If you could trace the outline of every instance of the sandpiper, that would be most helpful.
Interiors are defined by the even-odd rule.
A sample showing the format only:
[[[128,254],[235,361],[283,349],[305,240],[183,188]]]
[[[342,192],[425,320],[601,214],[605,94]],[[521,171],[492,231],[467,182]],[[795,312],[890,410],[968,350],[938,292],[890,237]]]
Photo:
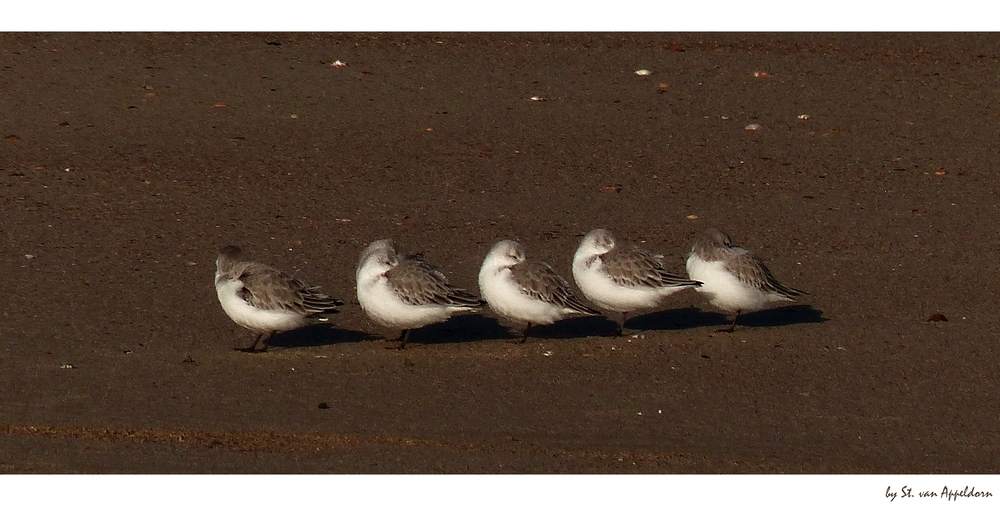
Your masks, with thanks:
[[[714,228],[709,228],[696,239],[686,263],[688,275],[704,283],[697,290],[707,296],[711,303],[727,312],[735,312],[732,325],[723,331],[732,332],[741,313],[763,309],[769,302],[794,301],[795,296],[806,295],[803,291],[787,287],[778,282],[764,263],[752,252],[733,244],[729,236]]]
[[[484,301],[464,290],[450,285],[445,275],[435,268],[420,255],[401,255],[392,239],[383,239],[371,243],[361,254],[356,273],[358,299],[365,312],[376,322],[387,327],[401,329],[399,350],[405,348],[411,330],[449,319],[453,314],[476,311],[484,305]]]
[[[573,264],[573,275],[583,294],[601,308],[621,313],[618,334],[623,334],[627,313],[639,309],[650,309],[659,306],[666,297],[685,288],[701,286],[700,282],[667,272],[659,257],[628,243],[619,244],[611,232],[604,229],[594,229],[584,236],[575,254]]]
[[[522,334],[521,344],[526,341],[533,324],[540,325],[550,324],[573,315],[599,315],[599,312],[586,306],[575,296],[567,282],[546,263],[527,259],[524,247],[517,242],[510,240],[501,240],[494,245],[485,258],[479,273],[479,286],[483,297],[498,315],[527,324]]]
[[[244,259],[240,247],[228,245],[220,249],[216,264],[215,284],[218,298],[225,312],[236,323],[256,333],[256,339],[250,347],[236,349],[248,352],[262,352],[267,350],[270,341],[275,333],[292,330],[316,322],[327,322],[326,316],[338,312],[335,306],[341,306],[342,302],[319,292],[319,287],[309,286],[288,274],[266,265]],[[257,349],[257,344],[263,340],[263,348]]]

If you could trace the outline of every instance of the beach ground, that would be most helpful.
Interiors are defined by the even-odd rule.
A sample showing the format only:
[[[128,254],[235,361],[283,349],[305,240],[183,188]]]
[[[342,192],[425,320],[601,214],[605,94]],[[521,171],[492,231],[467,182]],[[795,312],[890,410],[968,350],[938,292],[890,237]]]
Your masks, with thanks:
[[[0,471],[11,473],[998,473],[1000,458],[996,299],[1000,173],[996,171],[1000,40],[995,34],[7,34],[0,34],[0,178],[3,287],[0,360]],[[384,236],[425,255],[455,282],[476,292],[478,265],[495,240],[514,238],[569,279],[572,254],[584,233],[599,226],[657,253],[678,274],[697,232],[716,226],[763,258],[780,281],[811,293],[794,303],[743,316],[735,334],[721,333],[729,318],[691,290],[676,295],[657,311],[629,316],[627,335],[615,339],[613,319],[587,316],[540,328],[526,344],[517,344],[520,327],[485,312],[416,331],[407,350],[385,349],[395,331],[374,326],[357,305],[353,280],[359,252]],[[234,352],[253,338],[223,313],[212,285],[217,249],[229,243],[348,302],[332,324],[279,335],[265,354]]]

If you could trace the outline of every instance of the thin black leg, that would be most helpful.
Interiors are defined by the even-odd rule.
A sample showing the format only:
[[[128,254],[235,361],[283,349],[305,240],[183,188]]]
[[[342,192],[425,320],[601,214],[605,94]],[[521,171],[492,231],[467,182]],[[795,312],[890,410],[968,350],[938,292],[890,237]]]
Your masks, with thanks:
[[[251,346],[244,348],[235,348],[235,350],[240,351],[251,353],[255,352],[256,347],[263,337],[265,333],[258,333],[255,340]]]
[[[265,352],[268,350],[270,341],[276,333],[272,331],[262,340],[263,346],[264,347],[258,351],[261,352]]]
[[[621,322],[619,323],[617,335],[619,337],[624,335],[625,331],[625,323],[627,319],[627,312],[622,312],[621,315]]]
[[[741,310],[738,310],[736,314],[730,327],[723,331],[731,333],[734,332],[736,327],[737,321],[741,313]]]
[[[524,344],[527,340],[529,335],[529,332],[532,326],[530,322],[529,322],[524,330],[522,334],[522,338],[520,342],[520,344]]]
[[[408,340],[410,333],[410,329],[406,329],[402,331],[400,338],[401,342],[398,348],[400,350],[404,349],[408,341]]]

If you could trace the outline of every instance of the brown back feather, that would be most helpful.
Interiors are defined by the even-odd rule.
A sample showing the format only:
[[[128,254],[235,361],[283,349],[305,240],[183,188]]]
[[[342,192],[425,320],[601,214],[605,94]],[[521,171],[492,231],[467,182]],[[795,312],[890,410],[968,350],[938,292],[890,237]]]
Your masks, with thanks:
[[[600,313],[583,304],[575,295],[566,280],[560,276],[546,263],[538,261],[527,260],[510,268],[514,281],[518,283],[524,293],[536,299],[567,308],[586,314],[595,315]]]
[[[702,283],[677,275],[673,274],[666,270],[658,259],[645,251],[633,245],[619,246],[600,256],[604,268],[609,277],[619,285],[633,287],[641,286],[655,288],[682,286],[700,286]]]
[[[406,303],[416,305],[443,305],[465,307],[481,307],[484,303],[479,298],[464,290],[450,285],[445,275],[436,269],[421,256],[417,255],[411,255],[401,261],[385,274],[397,293]]]
[[[239,295],[251,306],[262,309],[286,309],[305,314],[331,313],[338,312],[335,308],[343,303],[318,291],[319,287],[307,286],[301,281],[272,267],[249,261],[238,278],[245,285]]]
[[[743,283],[762,291],[777,293],[792,300],[797,296],[806,295],[806,292],[785,286],[776,279],[765,264],[751,251],[738,247],[730,247],[728,257],[724,263],[726,269],[739,279]]]

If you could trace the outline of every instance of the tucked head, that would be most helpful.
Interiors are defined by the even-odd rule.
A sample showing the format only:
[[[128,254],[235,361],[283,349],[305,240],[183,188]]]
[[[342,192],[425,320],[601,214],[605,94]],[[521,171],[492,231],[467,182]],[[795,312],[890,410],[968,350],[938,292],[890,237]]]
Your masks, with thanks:
[[[234,273],[233,268],[243,260],[243,253],[238,246],[234,246],[230,244],[219,249],[219,257],[215,259],[215,282],[218,283],[220,279],[231,277]]]
[[[605,229],[595,229],[585,235],[581,242],[580,250],[587,250],[595,254],[603,254],[613,249],[616,242],[614,235],[609,231]]]
[[[515,241],[509,240],[503,240],[496,243],[491,249],[487,257],[491,260],[502,264],[508,266],[519,264],[525,261],[526,257],[526,253],[524,247]]]
[[[700,257],[706,260],[720,260],[735,247],[728,235],[715,228],[709,228],[702,233],[697,235],[691,253]]]
[[[218,271],[228,271],[230,267],[234,265],[234,264],[243,260],[242,252],[240,248],[234,245],[227,245],[220,248],[216,263]]]
[[[231,260],[237,260],[242,257],[242,253],[241,249],[237,246],[233,245],[227,245],[220,248],[219,253],[220,257],[224,257]]]
[[[730,247],[732,244],[731,239],[728,235],[721,231],[715,228],[707,228],[704,233],[711,241],[715,245],[719,247]]]
[[[372,266],[383,272],[388,270],[398,264],[398,256],[396,250],[396,245],[392,239],[382,239],[372,242],[360,255],[357,271],[359,272],[366,266]]]

